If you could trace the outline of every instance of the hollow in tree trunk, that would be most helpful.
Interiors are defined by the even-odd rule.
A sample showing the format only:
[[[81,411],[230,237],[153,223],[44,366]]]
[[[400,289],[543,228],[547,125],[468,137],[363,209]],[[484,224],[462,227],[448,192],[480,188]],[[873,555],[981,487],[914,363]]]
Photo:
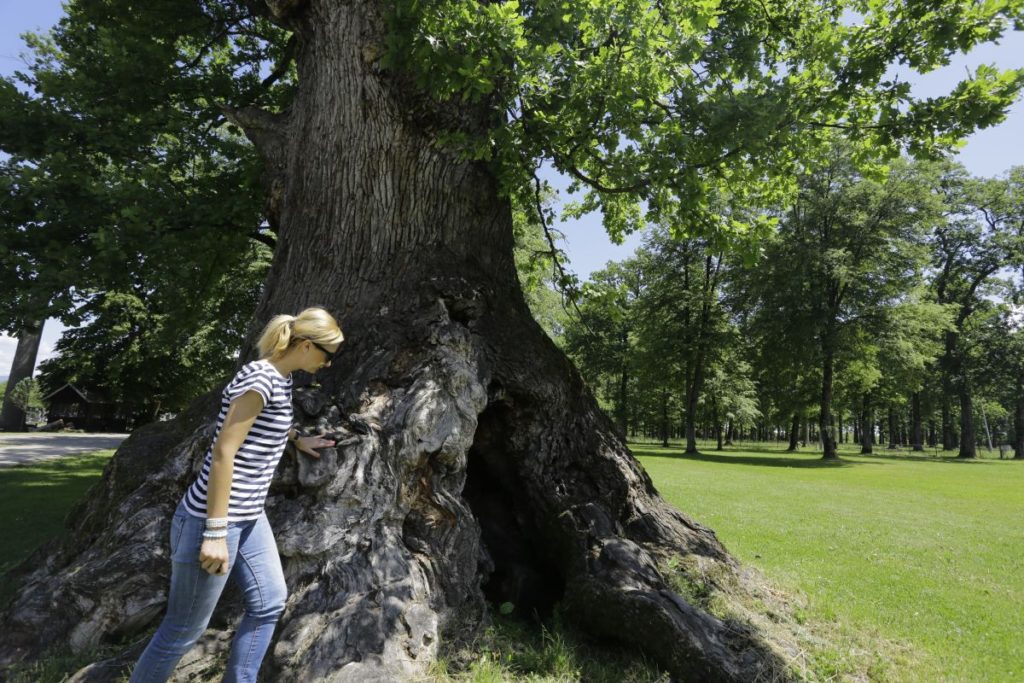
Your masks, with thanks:
[[[516,613],[548,614],[558,601],[569,622],[592,635],[641,649],[680,680],[785,680],[799,652],[785,608],[725,551],[713,532],[664,502],[572,365],[530,316],[514,271],[511,211],[487,165],[462,161],[439,150],[409,100],[408,86],[377,70],[384,25],[371,3],[285,3],[300,42],[297,64],[301,86],[287,115],[232,111],[266,159],[271,218],[279,231],[274,260],[239,363],[250,361],[258,332],[273,315],[322,304],[337,315],[347,336],[341,355],[314,388],[296,381],[296,416],[303,432],[325,428],[340,433],[338,444],[315,461],[290,451],[282,460],[266,504],[289,586],[289,599],[261,671],[272,681],[400,681],[422,676],[436,656],[475,637],[489,622],[488,602],[512,602]],[[210,444],[220,392],[214,389],[174,420],[141,427],[119,448],[96,488],[69,516],[70,536],[39,551],[6,577],[18,585],[17,598],[4,610],[0,664],[37,657],[46,643],[65,642],[75,651],[140,635],[163,614],[170,567],[166,541],[172,512]],[[176,676],[217,667],[240,606],[224,599],[204,640]],[[118,674],[135,660],[132,652],[80,672],[81,680]],[[775,624],[748,607],[769,603]],[[675,585],[696,585],[698,597],[677,594]]]

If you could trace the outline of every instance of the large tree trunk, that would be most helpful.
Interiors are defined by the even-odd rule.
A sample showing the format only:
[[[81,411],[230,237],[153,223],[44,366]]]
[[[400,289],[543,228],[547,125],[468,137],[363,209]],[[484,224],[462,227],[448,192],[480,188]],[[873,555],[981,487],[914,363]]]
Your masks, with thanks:
[[[25,431],[26,414],[11,400],[11,395],[16,385],[23,380],[32,377],[35,366],[45,321],[40,321],[33,325],[23,327],[18,333],[18,341],[3,398],[3,403],[0,409],[0,430],[10,432]]]
[[[291,453],[282,460],[267,505],[289,585],[289,600],[262,671],[272,681],[398,681],[420,676],[443,648],[469,640],[488,623],[487,600],[514,603],[516,612],[547,612],[559,600],[570,622],[592,634],[641,649],[681,680],[786,680],[792,675],[785,659],[798,655],[786,628],[747,609],[760,600],[779,615],[789,614],[724,549],[712,532],[664,502],[570,362],[532,319],[519,289],[512,257],[511,212],[487,166],[459,161],[438,150],[408,105],[406,88],[381,76],[374,60],[382,29],[365,5],[322,1],[294,24],[301,39],[298,67],[302,86],[288,116],[249,130],[268,158],[278,202],[272,208],[279,230],[274,262],[239,362],[252,359],[254,337],[272,315],[319,303],[337,313],[347,337],[340,359],[320,377],[321,388],[296,388],[296,416],[306,431],[324,427],[346,435],[317,461]],[[70,537],[35,554],[8,578],[20,582],[18,596],[4,613],[0,663],[38,656],[44,643],[67,642],[76,650],[139,633],[162,616],[170,567],[166,541],[172,511],[209,445],[219,394],[213,391],[172,422],[148,424],[126,440],[106,469],[101,482],[69,517]],[[216,668],[239,605],[226,599],[191,666]],[[80,674],[98,681],[131,660],[127,657]],[[687,600],[671,588],[680,580],[700,587],[701,599]],[[712,600],[726,610],[725,620],[707,611]]]

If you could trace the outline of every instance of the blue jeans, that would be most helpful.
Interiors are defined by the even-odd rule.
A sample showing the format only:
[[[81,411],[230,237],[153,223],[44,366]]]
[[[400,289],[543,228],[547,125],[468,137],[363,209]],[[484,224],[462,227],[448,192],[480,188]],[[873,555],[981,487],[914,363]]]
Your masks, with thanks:
[[[130,679],[131,683],[164,682],[170,677],[179,660],[198,640],[205,630],[228,579],[237,583],[244,595],[245,612],[233,639],[224,682],[254,682],[278,620],[285,607],[287,592],[275,539],[264,512],[257,520],[229,523],[227,540],[229,561],[227,574],[211,575],[199,566],[199,553],[206,519],[191,516],[180,502],[172,519],[170,538],[172,569],[166,616],[137,663]]]

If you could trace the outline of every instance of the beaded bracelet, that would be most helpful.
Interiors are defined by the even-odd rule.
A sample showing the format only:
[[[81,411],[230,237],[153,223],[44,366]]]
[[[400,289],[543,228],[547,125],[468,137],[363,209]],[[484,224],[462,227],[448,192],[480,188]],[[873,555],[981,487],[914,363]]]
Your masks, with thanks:
[[[223,529],[227,528],[228,522],[227,517],[221,518],[206,518],[206,529]]]
[[[228,534],[226,529],[222,531],[204,531],[202,535],[203,539],[214,539],[227,538]]]

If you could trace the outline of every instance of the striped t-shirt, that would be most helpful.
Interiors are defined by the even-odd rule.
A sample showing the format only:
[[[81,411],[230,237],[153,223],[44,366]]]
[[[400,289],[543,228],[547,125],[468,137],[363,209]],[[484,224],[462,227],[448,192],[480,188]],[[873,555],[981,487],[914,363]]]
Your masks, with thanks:
[[[263,398],[264,406],[249,431],[234,458],[227,521],[234,522],[256,519],[262,512],[272,477],[284,450],[293,419],[291,388],[293,379],[281,375],[268,360],[258,359],[243,366],[223,391],[221,405],[213,441],[205,456],[202,468],[197,478],[185,493],[183,500],[187,511],[195,517],[207,518],[207,500],[208,480],[213,454],[213,446],[218,438],[231,402],[250,390],[258,392]]]

